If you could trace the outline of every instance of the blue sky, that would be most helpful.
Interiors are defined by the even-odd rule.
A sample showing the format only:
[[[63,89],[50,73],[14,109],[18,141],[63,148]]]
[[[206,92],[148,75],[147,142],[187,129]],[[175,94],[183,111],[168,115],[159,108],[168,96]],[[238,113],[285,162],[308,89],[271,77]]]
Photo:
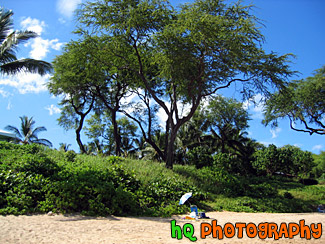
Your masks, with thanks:
[[[325,1],[321,0],[250,0],[243,3],[255,5],[254,14],[263,21],[265,27],[261,30],[266,40],[264,47],[267,52],[273,51],[281,55],[287,53],[293,53],[296,57],[291,65],[292,69],[301,72],[295,79],[301,79],[312,75],[313,71],[325,64],[325,47],[324,43],[325,35],[324,25],[325,19],[323,12],[325,8]],[[21,30],[26,29],[32,30],[38,33],[39,37],[34,39],[19,47],[18,54],[19,58],[29,57],[52,62],[56,55],[61,55],[64,44],[78,37],[71,33],[75,27],[73,12],[77,6],[82,0],[1,0],[1,7],[13,10],[15,29]],[[53,144],[55,148],[59,148],[59,143],[64,142],[72,145],[71,149],[78,150],[74,131],[64,131],[57,123],[60,111],[58,104],[59,99],[52,96],[46,89],[45,85],[51,75],[42,76],[31,74],[20,74],[14,77],[0,76],[0,130],[7,125],[19,126],[19,116],[25,115],[34,117],[37,126],[45,126],[48,131],[40,133],[38,137],[49,139]],[[295,132],[290,129],[288,120],[281,120],[278,128],[265,127],[261,124],[262,114],[262,106],[253,107],[253,105],[246,102],[247,108],[252,118],[248,132],[250,137],[267,145],[272,143],[278,146],[289,144],[298,146],[302,149],[317,153],[325,149],[324,136]],[[236,94],[233,89],[228,89],[222,93],[230,97]],[[179,1],[175,0],[170,2],[175,5],[188,1]],[[88,141],[84,138],[84,142]]]

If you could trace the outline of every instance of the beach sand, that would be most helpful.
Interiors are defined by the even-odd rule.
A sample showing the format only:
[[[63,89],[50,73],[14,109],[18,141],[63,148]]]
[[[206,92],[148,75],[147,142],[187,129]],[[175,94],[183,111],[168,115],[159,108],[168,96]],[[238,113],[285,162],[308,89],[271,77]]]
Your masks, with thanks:
[[[215,212],[209,212],[205,214],[211,219],[187,220],[183,219],[185,215],[168,218],[140,217],[117,217],[113,216],[105,217],[89,217],[78,215],[42,215],[20,216],[0,216],[0,243],[25,244],[33,243],[37,244],[46,243],[50,244],[77,243],[86,243],[93,244],[106,243],[113,244],[136,243],[147,244],[155,243],[159,244],[180,243],[194,243],[184,236],[180,241],[171,237],[171,220],[175,219],[178,226],[182,227],[187,223],[194,225],[194,235],[197,239],[196,243],[268,243],[272,242],[281,243],[325,243],[325,213],[289,213],[285,214],[253,213]],[[244,237],[240,239],[236,237],[230,238],[225,237],[221,240],[207,236],[204,240],[200,236],[200,229],[201,223],[210,223],[215,219],[218,225],[223,226],[227,223],[254,223],[257,225],[264,222],[270,222],[279,224],[299,223],[300,220],[305,220],[305,225],[322,223],[322,236],[318,239],[311,238],[310,240],[297,236],[292,239],[283,237],[276,241],[270,238],[263,239],[247,237],[244,229]]]

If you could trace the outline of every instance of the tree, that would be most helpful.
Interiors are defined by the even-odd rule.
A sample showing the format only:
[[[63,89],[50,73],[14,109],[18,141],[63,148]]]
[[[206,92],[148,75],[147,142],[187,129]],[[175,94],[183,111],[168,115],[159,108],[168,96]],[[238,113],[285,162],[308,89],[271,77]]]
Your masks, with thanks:
[[[92,37],[87,36],[77,41],[72,41],[67,44],[62,55],[56,57],[53,64],[54,68],[54,74],[48,86],[51,93],[57,95],[64,94],[68,94],[69,100],[68,104],[61,100],[68,106],[72,106],[74,110],[80,117],[77,135],[77,140],[82,152],[86,152],[80,142],[80,133],[84,118],[90,113],[92,109],[96,109],[98,113],[102,113],[106,110],[110,115],[111,122],[113,126],[113,132],[115,143],[115,155],[121,155],[121,137],[118,132],[117,115],[120,108],[120,101],[127,96],[128,88],[127,77],[123,73],[116,69],[112,62],[110,50],[109,43],[101,37]],[[80,102],[74,104],[71,102],[76,100]],[[62,115],[69,110],[62,110]],[[78,107],[79,103],[82,107]]]
[[[280,151],[278,149],[275,145],[271,144],[266,148],[256,151],[254,157],[255,155],[255,160],[253,163],[253,167],[260,173],[266,173],[267,175],[271,175],[275,173],[277,171],[283,172],[284,171],[285,163],[289,163],[282,160],[281,161],[279,155]]]
[[[86,150],[81,140],[81,131],[83,127],[86,116],[90,113],[95,106],[95,102],[96,98],[93,92],[93,87],[87,81],[96,81],[102,73],[97,70],[101,67],[91,64],[91,59],[87,52],[91,48],[80,48],[81,46],[86,45],[85,43],[71,42],[66,46],[62,55],[56,57],[53,63],[54,70],[54,74],[51,78],[48,84],[49,91],[56,96],[63,95],[63,98],[60,103],[63,107],[61,110],[61,115],[59,119],[59,125],[63,126],[66,130],[71,129],[75,129],[76,136],[76,140],[82,153],[86,153]]]
[[[32,38],[38,37],[36,33],[31,31],[16,31],[18,30],[13,31],[13,23],[12,18],[13,12],[5,10],[2,8],[0,8],[0,73],[5,74],[11,75],[16,74],[21,71],[26,71],[43,75],[48,72],[52,70],[51,64],[44,61],[27,58],[18,60],[15,51],[17,50],[17,46]]]
[[[60,126],[61,126],[66,130],[75,129],[76,136],[76,140],[78,144],[81,153],[86,153],[87,151],[81,139],[81,131],[83,127],[86,116],[90,113],[94,105],[95,100],[94,97],[89,98],[86,94],[81,93],[75,96],[70,95],[75,93],[71,90],[66,96],[59,104],[64,106],[61,110],[61,115],[58,120]],[[59,94],[53,90],[52,91],[53,94]]]
[[[216,140],[217,144],[220,148],[222,153],[226,153],[226,147],[237,149],[241,147],[242,143],[245,143],[245,134],[244,132],[248,127],[249,116],[247,111],[243,108],[242,104],[234,99],[230,98],[226,98],[221,96],[218,96],[213,99],[211,99],[207,108],[205,112],[209,125],[208,129],[211,131],[212,135]]]
[[[291,130],[292,129],[296,131],[309,133],[310,135],[314,134],[325,135],[325,87],[325,66],[315,71],[314,76],[308,77],[305,79],[298,80],[291,82],[288,86],[272,95],[272,96],[266,103],[263,122],[266,126],[271,123],[272,126],[277,126],[279,118],[289,118]],[[297,128],[297,121],[302,126]]]
[[[303,151],[299,148],[294,146],[289,145],[279,148],[272,144],[265,148],[258,150],[255,154],[255,161],[253,162],[253,166],[258,172],[262,173],[266,173],[270,175],[274,174],[275,172],[279,172],[283,174],[288,174],[301,177],[306,177],[308,173],[310,173],[312,169],[315,164],[311,153],[307,151]]]
[[[226,5],[223,1],[207,0],[198,0],[191,4],[182,5],[177,9],[173,9],[169,3],[161,0],[121,0],[117,1],[103,0],[94,2],[88,2],[82,5],[78,14],[80,29],[89,29],[91,34],[105,36],[114,47],[111,51],[119,68],[129,73],[131,77],[137,77],[138,86],[145,90],[152,101],[166,114],[167,118],[165,129],[166,143],[163,151],[148,140],[151,137],[142,130],[143,135],[156,150],[166,163],[166,167],[172,168],[174,160],[174,146],[177,134],[181,126],[188,122],[195,112],[203,98],[208,97],[229,86],[234,83],[241,83],[244,97],[249,97],[256,92],[268,95],[270,85],[278,88],[284,85],[285,81],[292,73],[287,65],[288,55],[279,56],[274,53],[266,54],[262,48],[263,36],[260,32],[257,18],[250,13],[250,6],[243,6],[239,4]],[[189,108],[187,114],[181,114],[181,108],[184,104]]]
[[[317,154],[313,154],[314,162],[315,162],[315,166],[312,171],[315,178],[323,177],[321,178],[325,179],[325,151],[321,151],[320,154],[316,155]]]
[[[43,131],[46,131],[46,128],[43,126],[34,128],[35,124],[35,122],[33,119],[33,117],[29,118],[27,116],[24,116],[20,117],[21,122],[21,126],[20,130],[16,127],[9,125],[4,128],[12,132],[13,132],[20,141],[20,143],[24,144],[28,144],[33,143],[44,145],[52,148],[52,144],[49,140],[45,139],[39,139],[37,134]]]
[[[112,154],[114,150],[112,149],[116,148],[116,142],[114,138],[114,128],[111,117],[109,113],[105,113],[101,114],[93,114],[87,121],[88,126],[85,129],[85,133],[87,137],[93,140],[93,143],[98,144],[98,148],[100,147],[103,153]],[[127,156],[135,150],[134,145],[137,136],[136,134],[137,128],[134,122],[129,120],[127,117],[122,117],[118,119],[117,118],[116,122],[118,126],[118,133],[121,139],[120,142],[120,149],[124,156]]]
[[[179,131],[176,143],[176,154],[178,157],[179,145],[184,155],[188,156],[188,151],[190,151],[192,159],[194,155],[207,155],[220,154],[219,156],[224,153],[226,158],[232,156],[231,165],[226,166],[234,173],[250,173],[253,171],[251,167],[252,154],[254,153],[257,146],[255,142],[247,137],[247,132],[245,131],[248,127],[249,115],[247,111],[243,108],[243,104],[234,99],[221,96],[213,96],[204,107],[203,104],[195,113],[188,123],[183,125]],[[205,159],[206,162],[213,161]],[[205,166],[201,162],[201,166]]]

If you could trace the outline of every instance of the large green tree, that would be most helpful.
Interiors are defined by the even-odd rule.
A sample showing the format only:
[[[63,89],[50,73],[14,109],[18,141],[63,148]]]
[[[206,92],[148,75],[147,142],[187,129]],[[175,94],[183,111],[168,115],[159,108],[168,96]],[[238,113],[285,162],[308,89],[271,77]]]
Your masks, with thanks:
[[[67,130],[70,129],[75,129],[76,139],[79,146],[81,153],[86,153],[85,147],[81,139],[81,133],[86,117],[92,110],[95,104],[95,97],[91,89],[89,89],[90,85],[86,84],[85,80],[92,80],[96,81],[96,77],[97,73],[95,73],[94,69],[98,70],[97,66],[89,64],[91,61],[86,53],[87,49],[81,49],[80,46],[83,43],[75,42],[71,42],[65,47],[63,55],[57,56],[53,62],[54,74],[51,78],[48,84],[49,91],[53,94],[57,96],[61,95],[62,97],[60,104],[62,106],[60,118],[58,120],[60,126]]]
[[[198,153],[211,155],[216,154],[225,154],[234,158],[232,168],[241,173],[250,172],[250,162],[257,145],[254,141],[247,137],[246,129],[248,128],[249,115],[247,111],[243,108],[243,104],[232,98],[228,98],[221,96],[215,96],[207,101],[204,106],[200,106],[200,107],[189,121],[181,127],[177,136],[176,145],[176,155],[178,160],[180,151],[185,159],[189,151],[192,156]]]
[[[44,145],[50,147],[52,147],[52,143],[48,140],[46,139],[42,139],[38,138],[38,133],[43,132],[41,131],[46,131],[46,128],[44,126],[38,127],[35,128],[35,122],[32,117],[22,116],[21,118],[20,116],[21,124],[20,129],[11,125],[6,126],[5,129],[6,129],[12,132],[16,135],[17,139],[19,139],[20,143],[24,144],[28,144],[33,143]]]
[[[85,117],[93,110],[104,112],[107,111],[110,115],[111,122],[113,126],[113,132],[115,143],[115,155],[121,155],[121,137],[118,130],[117,115],[121,105],[121,100],[127,95],[128,91],[127,75],[116,68],[116,64],[112,64],[114,60],[111,53],[113,49],[110,44],[105,38],[93,36],[93,37],[85,36],[77,41],[72,41],[66,45],[63,54],[56,57],[53,63],[54,69],[54,74],[48,85],[50,92],[56,95],[68,95],[68,99],[63,99],[61,104],[67,108],[62,110],[62,117],[73,117],[68,107],[72,106],[74,110],[79,116],[77,128],[77,140],[82,152],[86,152],[80,140],[80,132],[82,128]]]
[[[27,58],[23,59],[17,59],[16,52],[18,45],[23,43],[32,38],[38,37],[35,32],[25,30],[21,31],[13,30],[13,22],[12,18],[13,12],[2,8],[0,8],[0,73],[3,74],[13,75],[21,71],[26,71],[43,75],[48,72],[52,70],[51,64],[44,61]]]
[[[251,14],[251,7],[237,3],[229,5],[222,1],[208,0],[198,0],[193,3],[182,5],[175,9],[166,1],[156,0],[101,0],[94,2],[90,1],[82,5],[78,14],[81,29],[88,29],[90,34],[105,36],[114,48],[110,51],[114,55],[117,66],[129,73],[131,77],[137,77],[138,86],[145,90],[150,98],[167,116],[165,131],[166,143],[164,150],[156,148],[168,167],[172,169],[174,161],[174,144],[178,131],[193,115],[203,98],[208,97],[222,89],[229,87],[234,83],[240,83],[244,97],[249,97],[256,92],[268,95],[269,86],[281,87],[292,73],[289,69],[287,63],[288,55],[279,56],[274,53],[266,54],[262,47],[264,38],[260,31],[260,26],[256,17]],[[181,114],[181,108],[185,103],[189,109],[185,114]],[[144,138],[150,138],[149,134],[144,134]]]
[[[264,112],[265,118],[263,122],[266,125],[270,124],[273,126],[277,126],[279,118],[289,118],[291,128],[296,131],[309,133],[310,135],[314,134],[325,135],[325,65],[323,67],[315,71],[314,75],[305,79],[298,80],[291,82],[288,86],[276,93],[266,102],[265,113]]]

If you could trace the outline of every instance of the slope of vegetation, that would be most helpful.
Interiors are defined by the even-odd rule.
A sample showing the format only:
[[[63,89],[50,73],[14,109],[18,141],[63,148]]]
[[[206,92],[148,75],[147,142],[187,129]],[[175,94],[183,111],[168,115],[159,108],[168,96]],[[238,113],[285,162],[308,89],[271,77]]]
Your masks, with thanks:
[[[246,178],[232,175],[219,167],[213,166],[197,169],[193,166],[176,165],[174,170],[166,169],[163,164],[147,161],[124,159],[115,156],[107,157],[77,155],[73,151],[61,152],[43,147],[39,145],[18,145],[0,142],[0,214],[16,214],[39,213],[51,211],[59,213],[67,213],[76,212],[87,215],[138,215],[161,216],[184,213],[189,210],[189,203],[179,207],[178,202],[183,194],[189,191],[193,192],[193,197],[189,200],[191,204],[197,204],[201,210],[222,210],[256,212],[302,212],[313,211],[325,198],[325,185],[316,185],[306,186],[298,182],[284,178],[264,177],[250,177]]]

